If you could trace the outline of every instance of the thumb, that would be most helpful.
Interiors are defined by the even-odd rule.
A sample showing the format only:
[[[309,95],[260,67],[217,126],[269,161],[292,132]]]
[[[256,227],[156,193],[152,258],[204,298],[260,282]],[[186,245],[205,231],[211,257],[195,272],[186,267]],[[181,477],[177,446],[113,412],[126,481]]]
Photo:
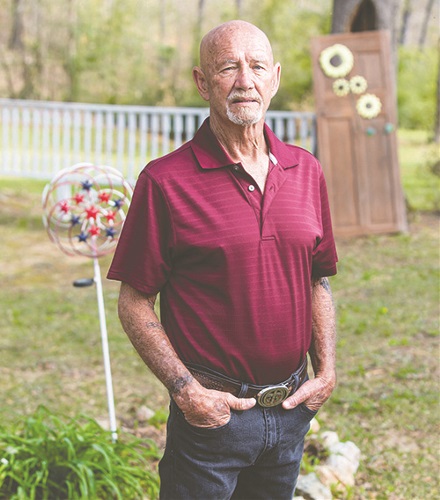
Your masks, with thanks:
[[[239,411],[246,410],[247,410],[255,406],[256,402],[256,398],[238,398],[232,395],[233,394],[228,394],[228,396],[227,401],[231,409]]]
[[[302,403],[309,398],[308,386],[307,384],[311,381],[307,381],[304,385],[299,388],[294,394],[289,397],[282,403],[282,407],[287,410],[292,409]]]

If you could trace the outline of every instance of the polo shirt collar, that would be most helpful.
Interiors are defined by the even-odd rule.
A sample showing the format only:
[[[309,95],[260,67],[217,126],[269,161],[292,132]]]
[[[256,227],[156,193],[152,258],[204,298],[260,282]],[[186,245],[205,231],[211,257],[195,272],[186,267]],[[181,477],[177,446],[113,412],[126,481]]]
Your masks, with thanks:
[[[196,133],[191,143],[192,150],[202,169],[215,169],[229,166],[235,163],[229,156],[215,136],[209,125],[209,118],[207,118]],[[264,126],[264,132],[269,148],[271,159],[273,163],[277,164],[284,169],[295,167],[298,163],[294,150],[290,147],[278,139],[266,123]]]

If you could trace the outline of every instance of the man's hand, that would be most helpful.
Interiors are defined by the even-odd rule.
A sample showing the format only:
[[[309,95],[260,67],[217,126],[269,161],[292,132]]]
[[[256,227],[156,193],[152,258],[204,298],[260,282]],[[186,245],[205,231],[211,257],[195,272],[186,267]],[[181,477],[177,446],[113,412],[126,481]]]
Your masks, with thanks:
[[[138,291],[127,284],[122,283],[119,301],[119,315],[125,331],[139,354],[146,364],[166,387],[190,424],[196,426],[210,428],[218,427],[226,424],[230,418],[230,410],[244,410],[252,408],[257,401],[252,398],[245,398],[239,399],[228,393],[205,389],[200,383],[196,381],[177,355],[168,338],[154,310],[156,295],[148,296]]]
[[[320,376],[316,376],[315,378],[307,381],[291,396],[286,399],[282,404],[283,408],[287,410],[292,409],[302,403],[304,403],[311,411],[318,411],[320,408],[330,396],[336,384],[336,376],[327,378]]]
[[[189,424],[196,427],[209,428],[221,427],[229,422],[231,413],[231,409],[239,411],[247,410],[255,406],[256,402],[255,398],[238,398],[229,393],[213,390],[206,389],[193,379],[185,388],[171,395],[184,415]]]

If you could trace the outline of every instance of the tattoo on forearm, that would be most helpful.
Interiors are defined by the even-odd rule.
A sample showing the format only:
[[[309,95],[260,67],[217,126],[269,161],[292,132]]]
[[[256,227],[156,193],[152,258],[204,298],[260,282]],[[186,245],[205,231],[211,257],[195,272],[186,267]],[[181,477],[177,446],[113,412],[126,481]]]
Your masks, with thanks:
[[[179,393],[184,387],[190,383],[193,379],[192,375],[189,375],[181,377],[178,378],[174,381],[169,389],[171,394],[173,395]]]
[[[146,329],[157,329],[163,331],[164,331],[163,325],[162,324],[158,322],[153,322],[147,322],[145,326],[148,328]]]
[[[319,290],[324,290],[331,300],[332,304],[333,302],[333,297],[329,281],[327,277],[324,277],[313,280],[312,285],[312,293],[314,297],[316,293],[317,294],[319,295]]]
[[[319,280],[319,284],[331,295],[331,290],[329,282],[330,281],[326,278],[322,278]]]

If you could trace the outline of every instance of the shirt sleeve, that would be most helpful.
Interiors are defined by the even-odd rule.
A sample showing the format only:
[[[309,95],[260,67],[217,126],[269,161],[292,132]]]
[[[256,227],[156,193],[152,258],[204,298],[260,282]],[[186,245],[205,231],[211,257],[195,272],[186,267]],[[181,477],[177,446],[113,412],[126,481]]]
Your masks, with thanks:
[[[158,293],[167,281],[171,267],[172,223],[167,203],[160,188],[150,175],[147,167],[140,175],[136,184],[128,212],[108,274],[106,278],[124,282],[143,293],[152,295]]]
[[[331,217],[326,184],[322,169],[320,169],[320,203],[322,231],[323,236],[316,246],[313,252],[312,277],[317,278],[335,275],[337,272],[337,267],[336,265],[338,260],[335,242],[333,234]]]

